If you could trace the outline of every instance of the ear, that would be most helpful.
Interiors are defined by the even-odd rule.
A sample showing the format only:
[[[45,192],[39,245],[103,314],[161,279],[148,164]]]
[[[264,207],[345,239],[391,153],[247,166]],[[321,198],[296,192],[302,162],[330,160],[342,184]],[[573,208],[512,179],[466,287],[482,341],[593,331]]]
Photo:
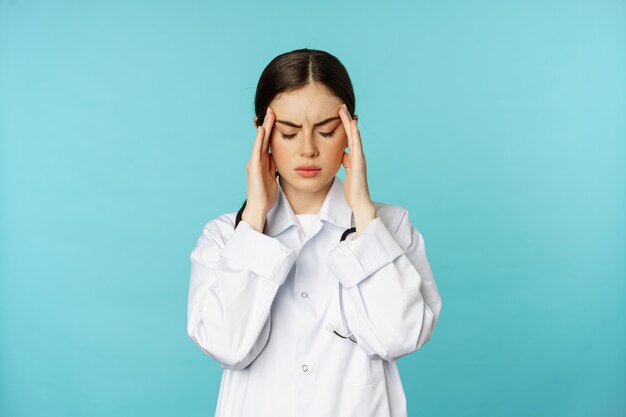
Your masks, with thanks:
[[[358,121],[358,116],[356,113],[353,118]]]
[[[256,116],[254,116],[253,121],[253,123],[255,127],[255,129],[258,128],[257,121],[258,121],[258,117]]]

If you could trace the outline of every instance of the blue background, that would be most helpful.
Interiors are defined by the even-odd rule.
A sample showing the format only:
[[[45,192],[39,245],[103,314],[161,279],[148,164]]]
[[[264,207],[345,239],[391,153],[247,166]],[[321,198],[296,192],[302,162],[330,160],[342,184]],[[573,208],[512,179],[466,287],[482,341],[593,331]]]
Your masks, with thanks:
[[[341,59],[353,79],[372,199],[408,207],[414,225],[422,232],[443,301],[442,317],[432,338],[420,351],[399,360],[410,416],[623,416],[626,409],[625,325],[626,227],[626,7],[624,1],[322,2],[176,2],[172,1],[40,2],[0,0],[0,416],[213,416],[222,369],[196,347],[186,333],[186,306],[191,252],[204,224],[219,214],[237,210],[245,198],[247,162],[255,132],[252,121],[254,91],[262,69],[279,53],[305,47],[326,50]]]

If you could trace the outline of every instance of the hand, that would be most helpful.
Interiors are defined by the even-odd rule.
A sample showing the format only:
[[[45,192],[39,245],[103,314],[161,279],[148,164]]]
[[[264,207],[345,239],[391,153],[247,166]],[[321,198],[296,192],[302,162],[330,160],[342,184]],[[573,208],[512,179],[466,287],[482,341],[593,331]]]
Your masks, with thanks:
[[[276,166],[272,154],[268,152],[269,146],[269,140],[275,117],[273,111],[268,107],[263,125],[258,127],[250,159],[246,166],[247,174],[247,195],[246,206],[242,214],[242,219],[249,223],[259,232],[263,232],[266,215],[276,202],[278,187],[276,179]]]
[[[339,114],[346,132],[348,141],[349,154],[344,151],[342,159],[342,163],[346,171],[346,175],[344,185],[344,192],[346,201],[352,209],[355,217],[357,234],[364,228],[376,217],[376,211],[370,197],[367,180],[366,164],[359,132],[356,119],[352,119],[344,103],[340,109]]]

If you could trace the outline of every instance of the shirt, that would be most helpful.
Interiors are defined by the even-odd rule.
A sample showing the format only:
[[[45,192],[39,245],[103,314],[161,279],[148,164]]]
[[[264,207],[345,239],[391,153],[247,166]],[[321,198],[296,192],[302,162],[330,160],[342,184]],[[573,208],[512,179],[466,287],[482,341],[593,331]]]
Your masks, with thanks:
[[[344,182],[335,176],[309,235],[305,235],[278,181],[278,193],[275,203],[267,215],[263,234],[242,219],[234,228],[237,211],[223,214],[205,224],[191,255],[191,273],[188,297],[187,334],[204,353],[219,363],[223,370],[215,413],[215,417],[318,417],[322,416],[399,417],[407,415],[406,399],[395,360],[418,350],[431,338],[441,310],[441,298],[428,260],[423,235],[412,225],[406,208],[374,201],[376,216],[356,237],[354,232],[340,242],[343,231],[355,225],[354,216],[344,197]]]
[[[319,218],[319,214],[317,213],[310,214],[300,214],[296,215],[300,225],[304,233],[304,237],[307,238],[312,234],[315,227],[316,222]]]

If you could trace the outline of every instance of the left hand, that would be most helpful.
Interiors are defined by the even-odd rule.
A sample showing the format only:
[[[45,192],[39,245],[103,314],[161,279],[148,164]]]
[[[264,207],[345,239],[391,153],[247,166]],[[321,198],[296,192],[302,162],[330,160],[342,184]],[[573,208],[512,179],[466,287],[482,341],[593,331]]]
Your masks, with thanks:
[[[346,171],[344,186],[344,193],[346,201],[352,209],[355,216],[357,235],[376,215],[376,211],[371,200],[367,180],[366,163],[356,119],[352,119],[344,103],[338,111],[347,135],[348,143],[349,153],[344,152],[341,161]]]

